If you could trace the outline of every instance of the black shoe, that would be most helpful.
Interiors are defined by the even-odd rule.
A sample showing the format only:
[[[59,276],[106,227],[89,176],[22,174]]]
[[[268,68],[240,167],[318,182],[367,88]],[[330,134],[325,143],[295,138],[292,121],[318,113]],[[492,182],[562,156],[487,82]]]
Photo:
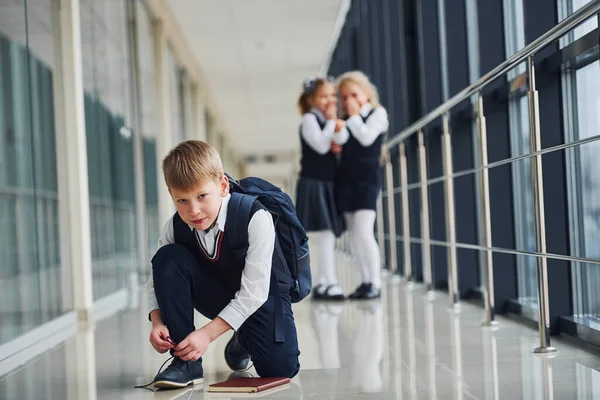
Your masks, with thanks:
[[[369,283],[366,288],[364,292],[358,297],[356,299],[364,300],[375,299],[380,297],[381,295],[381,290],[380,288],[376,288],[372,285],[374,284]]]
[[[323,292],[319,297],[315,297],[315,299],[328,301],[343,301],[345,300],[345,296],[341,293],[341,290],[337,284],[334,284],[327,286],[325,290]],[[334,288],[337,287],[338,289],[338,293],[336,294],[330,294],[329,291],[333,288]]]
[[[368,289],[370,284],[366,283],[362,283],[356,290],[347,297],[350,299],[357,299],[361,297]]]
[[[237,333],[234,334],[227,344],[224,351],[225,361],[229,368],[233,371],[245,371],[251,367],[252,363],[250,354],[244,349],[242,347],[237,337]]]
[[[185,387],[191,384],[195,385],[203,383],[203,374],[202,359],[195,361],[184,361],[177,357],[174,357],[170,365],[163,371],[157,374],[153,382],[154,387],[165,389],[172,389]]]

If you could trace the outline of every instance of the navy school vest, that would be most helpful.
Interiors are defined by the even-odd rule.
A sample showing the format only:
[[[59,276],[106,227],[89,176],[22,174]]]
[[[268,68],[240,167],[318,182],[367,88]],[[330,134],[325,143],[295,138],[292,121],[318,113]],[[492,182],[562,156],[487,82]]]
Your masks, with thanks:
[[[354,136],[349,128],[347,128],[349,132],[349,138],[343,148],[338,174],[340,181],[359,181],[380,185],[381,150],[383,145],[384,135],[380,134],[370,146],[366,147],[362,146]],[[361,116],[365,124],[375,110],[374,107],[365,117]]]
[[[240,290],[242,272],[245,265],[245,259],[247,248],[237,249],[231,247],[232,240],[228,238],[235,232],[228,231],[227,227],[230,220],[231,207],[228,211],[224,232],[219,230],[215,242],[215,252],[211,257],[202,247],[195,231],[191,229],[180,217],[176,212],[173,219],[173,223],[175,243],[181,244],[194,254],[200,268],[206,268],[217,279],[234,293]],[[278,285],[281,293],[287,293],[291,285],[289,275],[284,272],[287,267],[283,265],[280,259],[274,251],[272,262],[272,272],[277,279]],[[266,207],[256,200],[252,208],[250,220],[255,212]],[[248,229],[248,226],[244,226],[237,229]],[[269,291],[272,292],[273,288]]]
[[[173,225],[175,243],[183,245],[193,254],[198,262],[198,267],[206,269],[215,278],[231,291],[232,295],[240,290],[242,273],[244,267],[247,248],[237,249],[229,245],[235,241],[231,237],[237,233],[232,230],[228,231],[228,222],[235,218],[232,214],[233,208],[228,208],[224,231],[218,232],[215,242],[215,250],[213,256],[209,256],[200,243],[195,231],[191,229],[180,217],[178,213],[174,214]],[[288,293],[292,285],[291,274],[285,270],[287,267],[274,250],[272,265],[271,281],[269,295],[273,296],[275,309],[274,321],[276,342],[285,342],[282,314],[281,294]],[[250,220],[256,211],[266,209],[260,202],[255,201],[252,207]],[[238,229],[248,229],[248,226],[238,226]],[[276,247],[278,240],[276,235]]]
[[[299,131],[301,143],[301,149],[302,153],[300,177],[301,176],[324,180],[334,180],[337,167],[337,161],[335,155],[330,151],[323,155],[318,153],[306,142],[302,136],[302,126],[300,126]],[[315,116],[322,131],[327,123],[322,121],[317,115],[313,113]]]

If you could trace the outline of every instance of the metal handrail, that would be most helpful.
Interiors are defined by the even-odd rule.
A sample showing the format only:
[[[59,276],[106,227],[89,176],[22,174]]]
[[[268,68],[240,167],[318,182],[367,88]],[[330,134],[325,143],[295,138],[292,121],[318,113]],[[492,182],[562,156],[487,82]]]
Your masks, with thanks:
[[[481,251],[491,251],[497,253],[533,257],[544,257],[550,259],[565,261],[584,263],[589,264],[600,265],[600,260],[583,257],[570,256],[553,253],[540,253],[536,252],[512,249],[494,246],[490,247],[466,243],[460,242],[450,242],[431,239],[429,243],[436,246],[445,247],[455,246],[458,248]],[[416,244],[423,244],[424,240],[420,238],[410,237],[409,242]],[[396,235],[396,241],[404,241],[404,236]],[[390,240],[390,235],[385,235],[385,240]]]
[[[544,155],[558,151],[572,148],[594,142],[600,141],[600,134],[583,139],[577,140],[572,142],[549,147],[542,150],[529,153],[493,162],[486,165],[453,173],[452,175],[428,179],[425,183],[429,186],[438,183],[443,183],[447,178],[454,179],[470,175],[486,170],[514,163],[515,162],[533,158],[539,155]],[[421,182],[411,183],[406,185],[407,190],[419,189],[422,185]],[[402,190],[402,186],[393,187],[393,194],[399,194]],[[384,197],[388,195],[388,191],[383,191],[382,194]]]
[[[389,218],[395,220],[395,195],[399,193],[402,197],[402,213],[403,237],[398,237],[394,224],[388,224],[389,235],[382,234],[382,230],[378,228],[379,241],[390,239],[390,254],[395,254],[398,238],[404,242],[404,253],[410,253],[410,243],[421,243],[423,271],[423,279],[428,295],[432,293],[430,247],[434,245],[448,247],[448,288],[452,308],[458,309],[456,248],[483,251],[484,306],[486,313],[486,319],[482,326],[493,326],[497,324],[495,320],[493,252],[532,256],[536,258],[540,345],[534,351],[538,353],[552,353],[557,350],[550,345],[550,329],[547,263],[548,258],[596,264],[600,264],[600,260],[596,260],[548,253],[546,249],[544,197],[542,155],[600,140],[600,135],[545,149],[541,148],[539,96],[536,86],[534,56],[541,50],[559,39],[588,19],[600,13],[600,0],[594,0],[578,10],[469,86],[386,142],[386,149],[399,145],[399,157],[400,187],[395,188],[391,163],[387,165],[385,187],[381,194],[387,198]],[[489,178],[489,169],[531,158],[531,175],[536,252],[531,252],[493,247],[492,242]],[[521,63],[526,63],[528,82],[527,92],[530,138],[530,153],[490,163],[487,156],[487,132],[482,89]],[[481,207],[478,211],[480,218],[480,246],[456,242],[453,182],[457,177],[478,173],[479,186],[478,191]],[[475,168],[454,173],[451,156],[452,152],[450,125],[450,111],[457,105],[472,98],[474,107],[477,137],[477,151],[479,155],[479,165]],[[443,176],[427,180],[427,155],[424,137],[424,127],[442,117],[442,144]],[[430,234],[428,200],[428,185],[444,182],[444,196],[447,242],[432,240]],[[418,156],[419,182],[408,184],[405,145],[404,140],[418,132],[418,145],[416,152]],[[421,239],[410,238],[408,190],[420,188],[420,213]],[[412,281],[410,254],[404,254],[404,275],[408,283]],[[393,273],[398,275],[399,269],[393,262]]]
[[[566,18],[544,34],[519,51],[476,81],[402,131],[396,136],[390,139],[385,145],[388,149],[398,144],[425,127],[432,122],[459,104],[468,99],[490,83],[496,79],[502,76],[518,65],[526,61],[530,57],[562,37],[589,18],[600,12],[600,0],[594,0],[581,8]]]

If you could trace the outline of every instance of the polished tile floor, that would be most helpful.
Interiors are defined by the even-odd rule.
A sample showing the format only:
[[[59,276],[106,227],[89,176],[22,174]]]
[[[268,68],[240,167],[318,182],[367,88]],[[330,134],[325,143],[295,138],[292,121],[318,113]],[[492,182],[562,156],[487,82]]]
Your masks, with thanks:
[[[382,300],[361,303],[327,304],[305,301],[295,306],[301,349],[301,373],[287,387],[267,394],[263,397],[289,399],[600,399],[600,357],[559,340],[553,342],[559,349],[557,356],[550,359],[537,356],[531,353],[537,342],[536,331],[501,317],[499,329],[493,331],[480,327],[484,314],[480,307],[464,302],[460,313],[449,312],[447,297],[439,292],[431,302],[425,298],[420,285],[409,291],[403,284],[387,283]],[[229,375],[222,354],[228,335],[217,341],[204,356],[205,386],[175,391],[152,391],[132,388],[150,380],[166,357],[153,353],[147,339],[149,328],[142,292],[139,308],[121,312],[90,327],[80,327],[78,333],[63,344],[46,352],[17,370],[0,377],[0,399],[189,399],[234,398],[230,395],[214,395],[206,391],[208,384],[225,379]]]

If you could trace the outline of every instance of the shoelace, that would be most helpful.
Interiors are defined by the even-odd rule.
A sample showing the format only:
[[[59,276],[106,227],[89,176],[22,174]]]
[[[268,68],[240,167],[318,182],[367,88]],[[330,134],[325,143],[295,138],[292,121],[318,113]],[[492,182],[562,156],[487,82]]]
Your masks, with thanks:
[[[154,390],[147,388],[150,386],[154,383],[154,380],[152,380],[152,381],[145,385],[142,385],[134,386],[134,388],[138,388],[145,389],[153,391]],[[159,369],[156,374],[157,376],[162,370],[162,369],[165,365],[168,362],[174,358],[174,356],[171,356],[163,363]]]
[[[134,388],[147,389],[147,390],[154,391],[153,390],[147,387],[151,386],[154,382],[154,380],[152,380],[152,381],[145,385],[140,385],[134,386]],[[161,373],[162,370],[165,365],[175,357],[171,356],[163,363],[157,372],[155,376]],[[172,345],[176,346],[176,344],[169,336],[165,339],[170,342]]]

